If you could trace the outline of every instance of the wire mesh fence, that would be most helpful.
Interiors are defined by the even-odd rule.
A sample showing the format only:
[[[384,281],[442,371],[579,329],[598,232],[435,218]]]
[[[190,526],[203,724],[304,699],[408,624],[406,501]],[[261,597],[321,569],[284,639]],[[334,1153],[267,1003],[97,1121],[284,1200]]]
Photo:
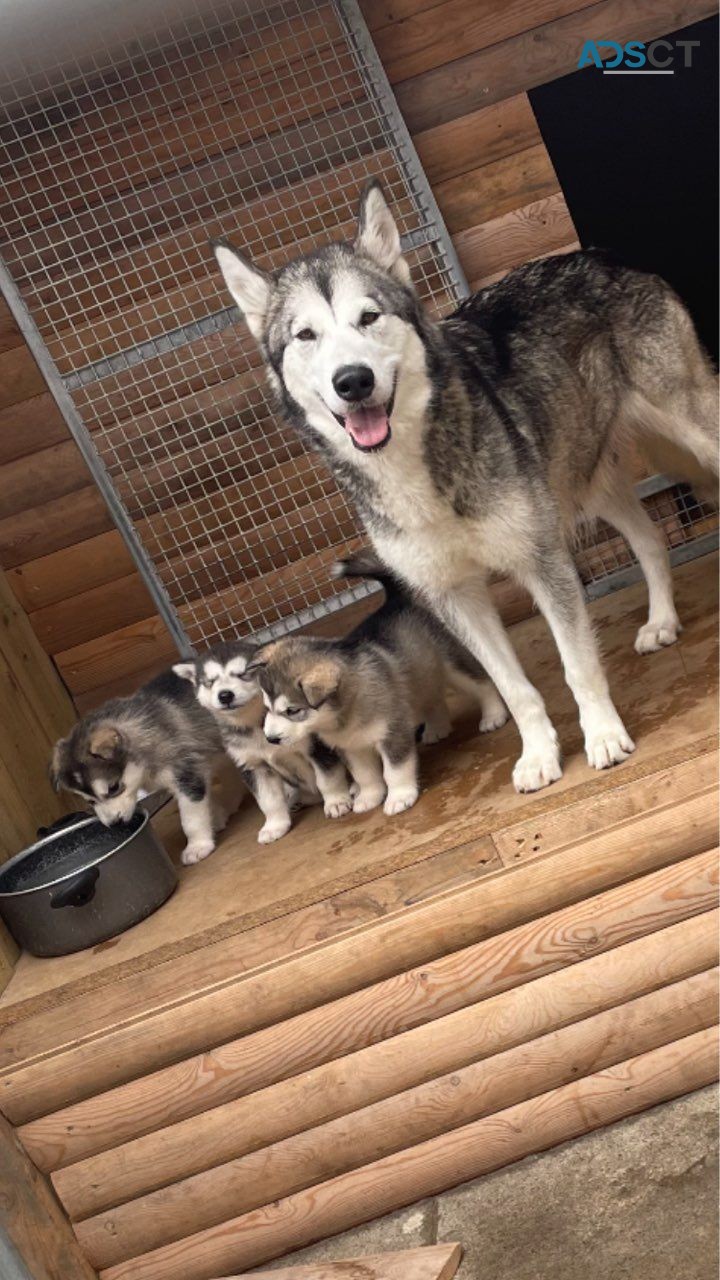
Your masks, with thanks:
[[[325,0],[284,0],[266,7],[199,2],[193,13],[148,36],[34,75],[19,66],[5,88],[6,121],[0,128],[0,178],[4,193],[3,257],[114,490],[190,643],[199,646],[236,632],[290,624],[340,590],[329,580],[328,563],[358,532],[357,520],[322,464],[273,415],[257,350],[229,302],[208,247],[209,236],[228,235],[264,267],[277,267],[297,252],[353,233],[359,192],[368,178],[381,175],[400,227],[420,294],[439,312],[456,303],[464,286],[420,172],[373,80],[373,72],[340,7]]]
[[[227,235],[263,267],[277,267],[299,252],[354,233],[358,192],[370,176],[381,176],[398,221],[418,293],[438,314],[448,310],[462,297],[465,282],[352,0],[284,0],[270,5],[194,0],[155,26],[111,39],[99,32],[90,53],[72,56],[72,39],[52,66],[19,61],[5,77],[0,142],[4,261],[43,346],[72,401],[75,426],[100,483],[119,500],[121,522],[162,611],[179,638],[197,647],[240,632],[276,634],[366,593],[361,583],[344,590],[329,579],[329,563],[359,536],[357,519],[322,463],[273,415],[256,347],[229,302],[208,247],[209,236]],[[653,500],[671,546],[694,539],[712,516],[685,490]],[[608,531],[580,550],[579,567],[586,583],[608,580],[630,557],[623,540]]]

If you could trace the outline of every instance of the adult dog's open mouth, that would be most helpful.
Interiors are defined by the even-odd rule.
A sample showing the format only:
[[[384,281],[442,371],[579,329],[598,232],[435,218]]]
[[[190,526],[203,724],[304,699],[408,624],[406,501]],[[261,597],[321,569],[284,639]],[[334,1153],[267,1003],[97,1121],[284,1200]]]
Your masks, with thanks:
[[[392,434],[390,422],[394,401],[394,391],[387,405],[362,406],[350,411],[345,415],[333,414],[337,421],[347,432],[358,450],[365,452],[379,451],[389,443]]]

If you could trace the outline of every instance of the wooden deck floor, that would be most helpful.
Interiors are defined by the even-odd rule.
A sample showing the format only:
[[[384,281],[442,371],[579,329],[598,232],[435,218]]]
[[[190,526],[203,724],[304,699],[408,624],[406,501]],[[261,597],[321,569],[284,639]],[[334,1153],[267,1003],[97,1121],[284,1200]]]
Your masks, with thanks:
[[[377,813],[333,823],[306,811],[289,837],[266,850],[254,841],[261,819],[250,804],[239,814],[210,860],[183,871],[178,893],[152,918],[112,943],[58,961],[23,958],[0,1006],[0,1109],[39,1169],[49,1174],[86,1257],[105,1280],[202,1280],[247,1270],[325,1236],[707,1083],[717,1075],[717,556],[690,563],[675,574],[684,632],[678,645],[644,659],[633,654],[632,639],[645,614],[645,589],[636,586],[592,605],[616,701],[638,745],[631,760],[607,773],[590,772],[582,754],[576,713],[545,625],[538,617],[514,628],[516,644],[558,727],[567,761],[562,782],[532,797],[516,796],[509,779],[519,740],[513,726],[479,739],[470,722],[423,756],[423,795],[414,810],[393,820]],[[167,814],[169,841],[179,839]]]
[[[88,951],[50,961],[24,956],[0,1002],[0,1025],[91,990],[128,978],[155,969],[151,998],[161,999],[166,974],[175,999],[186,983],[198,984],[196,952],[202,948],[202,976],[208,985],[350,928],[355,928],[428,895],[513,866],[556,845],[560,828],[592,831],[598,813],[616,812],[619,822],[636,806],[652,805],[648,790],[629,786],[670,766],[700,758],[714,747],[717,724],[717,557],[707,556],[676,572],[678,607],[686,629],[677,645],[645,658],[634,654],[631,641],[645,614],[645,586],[638,585],[595,602],[592,612],[610,673],[613,695],[637,746],[634,756],[614,770],[596,774],[586,766],[574,702],[564,683],[557,653],[543,620],[539,616],[512,628],[513,639],[528,673],[544,695],[562,742],[566,768],[561,782],[533,796],[518,796],[509,781],[520,740],[512,723],[491,735],[477,736],[471,720],[460,726],[449,740],[423,751],[421,800],[410,812],[388,820],[380,811],[329,823],[317,809],[302,812],[289,836],[267,849],[255,843],[261,819],[252,802],[245,803],[226,831],[215,854],[197,867],[182,868],[179,891],[156,915],[119,937]],[[179,849],[180,837],[174,815],[165,815],[163,832],[171,849]]]

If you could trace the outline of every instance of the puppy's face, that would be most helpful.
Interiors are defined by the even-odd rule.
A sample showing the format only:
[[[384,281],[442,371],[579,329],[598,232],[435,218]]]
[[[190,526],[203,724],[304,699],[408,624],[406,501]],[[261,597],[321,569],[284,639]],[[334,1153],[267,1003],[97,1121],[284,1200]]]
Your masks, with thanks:
[[[333,655],[318,650],[310,642],[292,638],[273,643],[260,652],[252,669],[257,673],[265,706],[264,733],[270,743],[288,745],[296,744],[311,735],[331,731],[337,723],[337,697],[342,674],[341,664]]]
[[[219,717],[236,711],[251,701],[260,692],[257,676],[248,672],[248,666],[255,653],[255,647],[248,643],[238,642],[237,644],[221,646],[189,662],[176,664],[173,668],[176,675],[188,680],[194,685],[199,703]]]
[[[67,739],[61,740],[56,744],[51,765],[51,779],[56,789],[65,789],[79,795],[91,805],[97,818],[106,826],[129,821],[135,812],[143,782],[143,768],[129,758],[126,742],[120,729],[110,721],[101,721],[87,727],[82,721]]]

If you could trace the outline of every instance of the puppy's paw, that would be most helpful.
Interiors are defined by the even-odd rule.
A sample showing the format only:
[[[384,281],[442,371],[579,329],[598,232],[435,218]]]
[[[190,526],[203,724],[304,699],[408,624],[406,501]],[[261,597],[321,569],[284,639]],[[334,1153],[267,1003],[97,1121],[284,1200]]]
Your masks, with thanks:
[[[324,801],[324,812],[326,817],[330,819],[334,819],[343,817],[353,809],[353,799],[349,793],[332,797],[326,797]]]
[[[617,724],[610,726],[604,731],[596,731],[586,739],[585,748],[588,761],[591,767],[598,769],[606,769],[625,760],[635,749],[635,745],[619,719]]]
[[[213,828],[216,834],[222,832],[228,824],[231,813],[224,805],[216,801],[213,805]]]
[[[483,710],[483,714],[478,726],[480,733],[487,733],[500,728],[506,723],[509,718],[509,712],[502,701],[498,698],[498,704]]]
[[[181,854],[181,862],[185,865],[191,865],[203,860],[213,852],[215,845],[213,841],[197,841],[188,844]]]
[[[389,791],[383,807],[386,815],[391,816],[398,814],[412,807],[417,801],[419,794],[418,787]]]
[[[423,728],[420,739],[421,743],[425,745],[432,745],[448,737],[452,730],[452,726],[448,717],[439,717],[438,718],[428,719]]]
[[[515,765],[513,772],[513,784],[519,793],[533,792],[543,788],[560,779],[562,775],[562,767],[557,749],[549,750],[543,753],[533,751],[529,752],[524,752]]]
[[[290,818],[284,816],[281,818],[267,820],[257,836],[258,843],[265,844],[271,843],[281,838],[290,830],[291,824]]]
[[[648,654],[675,643],[682,628],[676,615],[675,618],[668,618],[659,623],[649,622],[640,628],[637,634],[634,646],[636,652],[641,655]]]
[[[352,807],[354,813],[362,813],[367,812],[379,806],[383,801],[385,793],[383,789],[371,790],[373,789],[360,789],[353,798]]]

